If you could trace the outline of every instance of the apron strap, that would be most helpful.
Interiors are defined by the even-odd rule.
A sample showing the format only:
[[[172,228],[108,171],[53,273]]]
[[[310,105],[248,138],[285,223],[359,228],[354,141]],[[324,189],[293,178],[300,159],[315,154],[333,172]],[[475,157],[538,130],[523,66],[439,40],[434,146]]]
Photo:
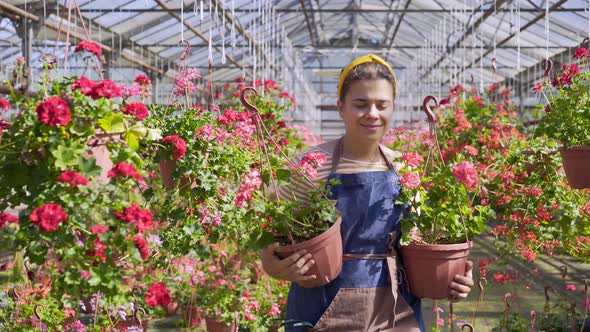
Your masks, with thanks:
[[[336,173],[337,167],[343,153],[343,137],[339,138],[335,148],[333,152],[331,168],[331,173]],[[391,160],[387,157],[385,153],[385,149],[383,145],[379,144],[379,151],[381,155],[385,161],[389,169],[390,170],[394,170],[393,164]]]
[[[375,254],[363,253],[359,254],[347,253],[343,253],[343,260],[346,261],[358,259],[379,260],[385,259],[391,283],[391,289],[394,301],[393,312],[393,320],[395,326],[396,308],[398,297],[398,272],[402,272],[400,267],[398,271],[397,257],[397,253],[394,247],[397,232],[393,230],[388,236],[386,254]]]

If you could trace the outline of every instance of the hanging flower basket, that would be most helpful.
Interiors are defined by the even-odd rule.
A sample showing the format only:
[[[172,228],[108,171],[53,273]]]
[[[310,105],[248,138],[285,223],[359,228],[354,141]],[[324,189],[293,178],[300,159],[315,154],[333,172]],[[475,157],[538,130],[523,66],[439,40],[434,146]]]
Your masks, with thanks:
[[[577,189],[581,189],[590,188],[590,146],[586,145],[587,146],[577,146],[569,148],[561,148],[560,153],[562,157],[563,165],[568,181],[571,187]]]
[[[415,295],[422,298],[441,299],[449,298],[450,292],[449,285],[456,275],[464,275],[467,258],[473,245],[472,241],[458,244],[441,244],[429,245],[413,243],[407,246],[402,246],[400,250],[403,259],[405,270],[410,287],[411,292]]]

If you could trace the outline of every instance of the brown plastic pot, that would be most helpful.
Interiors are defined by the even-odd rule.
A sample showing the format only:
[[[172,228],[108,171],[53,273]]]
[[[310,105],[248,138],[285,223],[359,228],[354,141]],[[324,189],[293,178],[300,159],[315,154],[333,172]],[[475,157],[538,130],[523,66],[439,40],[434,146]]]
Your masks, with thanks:
[[[587,146],[577,146],[570,148],[561,148],[560,153],[562,157],[563,166],[570,186],[575,189],[579,189],[590,188],[590,146],[586,145]]]
[[[340,216],[329,229],[323,233],[309,240],[298,243],[277,248],[277,255],[281,258],[285,258],[298,251],[304,249],[311,255],[315,263],[305,275],[315,275],[317,279],[306,281],[297,282],[303,287],[308,288],[319,287],[327,284],[336,278],[340,274],[342,267],[342,257],[343,251],[341,233],[341,218]]]
[[[432,245],[412,244],[405,246],[401,246],[400,250],[404,263],[404,267],[411,292],[415,295],[421,298],[442,299],[448,298],[450,294],[450,290],[449,285],[456,275],[464,275],[466,262],[473,244],[472,240],[468,243]]]
[[[236,324],[227,325],[225,322],[210,318],[206,317],[205,316],[205,321],[207,329],[208,332],[232,332],[237,331],[237,329]]]

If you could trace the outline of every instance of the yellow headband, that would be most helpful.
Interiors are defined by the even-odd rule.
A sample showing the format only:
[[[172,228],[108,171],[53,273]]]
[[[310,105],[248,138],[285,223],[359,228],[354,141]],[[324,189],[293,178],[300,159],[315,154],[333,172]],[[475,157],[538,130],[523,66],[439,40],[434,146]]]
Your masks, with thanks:
[[[384,66],[389,70],[392,75],[394,79],[394,99],[397,95],[397,79],[394,71],[388,63],[380,57],[376,55],[372,54],[368,54],[360,57],[354,60],[345,67],[341,72],[339,80],[338,89],[338,98],[341,98],[342,86],[345,79],[351,70],[357,66],[364,63],[375,62],[380,64]]]

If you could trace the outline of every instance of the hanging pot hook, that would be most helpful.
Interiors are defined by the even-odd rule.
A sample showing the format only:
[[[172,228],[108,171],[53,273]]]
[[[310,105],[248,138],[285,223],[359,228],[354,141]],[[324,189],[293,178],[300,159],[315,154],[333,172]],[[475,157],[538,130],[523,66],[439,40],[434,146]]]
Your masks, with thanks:
[[[536,313],[533,309],[530,313],[530,322],[531,330],[533,331],[536,329],[534,329],[536,322]]]
[[[470,74],[470,84],[473,88],[474,84],[474,79],[473,74]]]
[[[134,300],[134,303],[136,307],[139,302],[139,300],[137,296],[136,292],[138,292],[141,290],[137,287],[134,287],[131,294]]]
[[[184,62],[189,53],[191,48],[190,44],[187,40],[183,39],[179,41],[180,42],[176,45],[181,45],[182,43],[185,47],[185,49],[183,52],[180,57],[180,61],[183,62]]]
[[[433,99],[435,104],[434,107],[438,107],[439,103],[436,97],[432,96],[428,96],[424,98],[423,103],[423,107],[426,114],[430,123],[434,124],[436,121],[434,114],[432,111],[431,107],[429,104]]]
[[[588,48],[590,48],[590,39],[589,37],[585,37],[582,42],[581,45],[582,46],[586,43],[588,43]]]
[[[461,330],[465,330],[466,326],[468,328],[470,332],[474,332],[474,327],[470,323],[466,323],[462,325]]]
[[[546,299],[546,303],[548,303],[550,300],[550,298],[548,292],[550,289],[552,293],[555,294],[555,291],[553,287],[549,286],[545,286],[544,292],[545,294]]]
[[[33,311],[35,316],[39,322],[41,322],[41,318],[38,312],[38,308],[40,307],[44,310],[47,308],[42,304],[38,303],[36,304],[35,305]]]
[[[588,283],[589,285],[588,279],[585,279],[584,282],[584,293],[587,294],[588,292]]]
[[[478,278],[478,287],[480,291],[479,298],[480,301],[483,301],[484,297],[484,288],[482,282],[482,277]]]
[[[136,321],[139,327],[141,328],[143,327],[142,324],[141,318],[139,315],[140,310],[145,317],[146,313],[144,309],[142,308],[137,308],[137,306],[134,310],[134,318]]]
[[[13,288],[12,290],[13,294],[15,300],[20,300],[21,296],[20,290],[21,292],[22,290],[22,286],[18,284],[16,284]]]
[[[553,61],[550,59],[547,59],[543,60],[545,68],[544,77],[547,78],[550,76],[551,71],[553,68]]]
[[[497,68],[496,57],[492,58],[492,62],[491,60],[492,64],[493,74],[496,74],[497,70]]]
[[[564,279],[564,281],[567,275],[568,270],[566,266],[564,265],[563,265],[559,267],[559,271],[560,270],[562,275],[562,279]]]
[[[247,91],[248,92],[252,92],[252,93],[255,99],[257,96],[257,92],[255,88],[249,86],[244,88],[243,88],[240,93],[240,100],[241,102],[246,108],[250,113],[255,114],[259,113],[259,112],[256,106],[249,102],[246,98]]]
[[[512,298],[512,294],[510,293],[506,293],[504,297],[504,302],[506,311],[507,310],[509,310],[511,306],[509,299],[510,298]]]

